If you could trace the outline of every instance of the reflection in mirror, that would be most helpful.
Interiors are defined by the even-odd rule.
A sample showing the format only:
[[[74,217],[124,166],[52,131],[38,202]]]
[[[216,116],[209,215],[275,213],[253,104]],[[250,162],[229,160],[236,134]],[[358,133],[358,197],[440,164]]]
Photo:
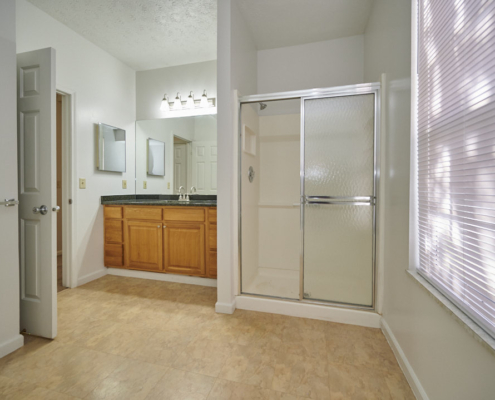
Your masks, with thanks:
[[[122,172],[126,172],[126,131],[122,129],[101,123],[98,123],[98,138],[97,142],[98,146],[97,153],[97,168],[103,171]]]
[[[161,176],[165,176],[165,143],[161,141],[156,140],[149,138],[147,151],[148,157],[148,175]]]
[[[180,186],[184,186],[184,191],[190,193],[192,187],[196,187],[196,193],[202,195],[216,195],[217,191],[217,124],[216,115],[199,116],[136,121],[136,194],[178,194]],[[151,151],[147,144],[152,141],[162,143],[164,156],[163,173],[155,173],[155,159],[152,170],[149,165],[149,155]]]

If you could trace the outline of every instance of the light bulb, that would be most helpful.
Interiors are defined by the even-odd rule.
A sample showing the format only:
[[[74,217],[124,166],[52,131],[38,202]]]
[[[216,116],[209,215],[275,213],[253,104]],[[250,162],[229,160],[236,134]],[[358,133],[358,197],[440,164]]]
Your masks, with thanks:
[[[209,107],[208,100],[206,92],[206,90],[205,89],[201,98],[200,105],[201,108],[204,108]]]
[[[160,110],[167,112],[170,110],[169,102],[168,101],[167,95],[165,94],[163,98],[160,106]]]
[[[182,105],[181,100],[178,92],[177,95],[174,101],[173,109],[176,110],[180,110],[182,109]]]
[[[191,109],[195,108],[194,107],[194,103],[193,92],[191,91],[189,96],[188,97],[186,105],[186,108]]]

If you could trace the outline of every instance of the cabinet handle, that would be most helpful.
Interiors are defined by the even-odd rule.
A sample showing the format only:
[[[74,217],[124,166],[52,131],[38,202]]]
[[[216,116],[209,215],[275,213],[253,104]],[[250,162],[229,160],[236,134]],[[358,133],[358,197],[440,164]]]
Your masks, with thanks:
[[[157,227],[160,228],[162,226],[158,225]]]
[[[164,229],[167,227],[164,225],[163,228]]]

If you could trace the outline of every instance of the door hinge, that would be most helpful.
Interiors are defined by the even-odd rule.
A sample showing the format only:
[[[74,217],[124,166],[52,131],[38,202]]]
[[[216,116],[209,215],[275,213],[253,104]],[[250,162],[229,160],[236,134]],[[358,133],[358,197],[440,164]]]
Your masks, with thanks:
[[[72,199],[69,199],[68,202],[69,205],[72,205]]]

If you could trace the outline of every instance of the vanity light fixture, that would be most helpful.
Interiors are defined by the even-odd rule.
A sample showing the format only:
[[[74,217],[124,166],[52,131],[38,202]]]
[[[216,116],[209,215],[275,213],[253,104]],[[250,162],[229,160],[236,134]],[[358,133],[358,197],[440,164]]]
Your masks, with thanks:
[[[163,98],[161,103],[160,110],[167,112],[170,111],[170,107],[167,95],[166,93]]]
[[[186,108],[189,109],[193,109],[195,106],[194,101],[193,92],[191,91],[189,96],[188,97],[186,104]]]
[[[193,91],[191,91],[186,101],[182,101],[179,91],[173,102],[170,102],[166,94],[164,95],[159,109],[163,112],[162,118],[171,118],[187,116],[206,115],[217,114],[216,102],[216,98],[208,98],[206,90],[204,90],[200,99],[195,99]]]
[[[205,89],[201,98],[200,105],[201,108],[205,108],[210,106],[209,105],[206,91]]]
[[[180,93],[178,92],[176,97],[174,101],[173,108],[175,110],[181,110],[182,108],[182,103],[180,97]]]

